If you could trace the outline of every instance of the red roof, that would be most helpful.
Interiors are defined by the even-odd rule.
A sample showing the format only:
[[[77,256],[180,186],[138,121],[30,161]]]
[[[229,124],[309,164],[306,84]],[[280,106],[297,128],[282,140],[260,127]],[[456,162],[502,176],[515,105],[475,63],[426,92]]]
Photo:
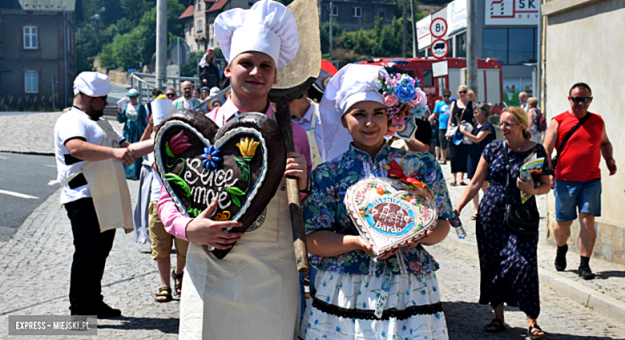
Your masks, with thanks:
[[[189,5],[186,10],[180,15],[178,19],[182,19],[190,17],[193,17],[194,13],[194,9],[193,5]]]
[[[213,3],[213,5],[205,12],[210,12],[220,10],[227,4],[229,0],[220,0],[217,2]]]

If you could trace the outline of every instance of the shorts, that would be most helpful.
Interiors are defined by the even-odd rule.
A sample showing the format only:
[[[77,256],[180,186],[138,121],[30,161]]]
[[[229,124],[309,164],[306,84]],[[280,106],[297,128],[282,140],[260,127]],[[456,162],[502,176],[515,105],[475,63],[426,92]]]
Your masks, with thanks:
[[[577,209],[580,213],[584,213],[596,216],[601,216],[601,194],[602,190],[601,183],[601,179],[597,179],[586,181],[578,182],[559,180],[556,179],[554,193],[556,200],[555,206],[556,212],[556,220],[562,222],[575,220],[577,217]]]
[[[444,150],[448,148],[448,141],[445,135],[447,131],[447,129],[439,129],[438,131],[439,141],[440,147]]]
[[[151,201],[149,204],[149,229],[151,244],[151,254],[153,259],[158,262],[169,259],[173,244],[175,241],[175,247],[178,257],[182,259],[186,259],[189,242],[174,237],[166,231],[158,215],[158,201]]]

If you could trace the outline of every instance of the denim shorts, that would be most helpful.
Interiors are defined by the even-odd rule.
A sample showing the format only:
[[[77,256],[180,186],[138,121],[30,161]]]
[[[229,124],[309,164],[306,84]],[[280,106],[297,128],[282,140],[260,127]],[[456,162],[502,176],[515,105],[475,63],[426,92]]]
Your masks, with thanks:
[[[596,216],[601,216],[601,194],[602,190],[601,183],[601,178],[587,181],[577,182],[559,180],[555,180],[555,188],[554,193],[556,200],[555,206],[556,212],[556,220],[562,222],[575,220],[577,217],[577,209],[580,213],[584,213]]]

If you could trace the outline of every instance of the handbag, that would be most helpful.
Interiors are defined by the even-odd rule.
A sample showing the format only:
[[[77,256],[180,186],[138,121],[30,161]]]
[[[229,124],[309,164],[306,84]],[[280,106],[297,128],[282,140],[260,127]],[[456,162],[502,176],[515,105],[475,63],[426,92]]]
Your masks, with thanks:
[[[454,114],[453,118],[457,121],[458,125],[451,124],[446,133],[445,134],[446,137],[451,137],[453,138],[456,134],[458,130],[460,122],[460,119],[463,115],[466,109],[466,105],[459,116],[457,118]]]
[[[584,117],[580,119],[578,123],[572,128],[562,142],[560,146],[556,155],[552,158],[551,163],[551,171],[554,176],[557,163],[558,158],[561,154],[564,148],[564,147],[570,138],[585,122],[591,115],[589,111]]]
[[[539,216],[538,212],[530,209],[528,205],[510,203],[510,187],[509,189],[510,181],[510,166],[508,158],[507,145],[503,142],[504,148],[506,175],[506,198],[504,218],[504,226],[513,234],[519,236],[533,236],[538,233],[539,223]]]

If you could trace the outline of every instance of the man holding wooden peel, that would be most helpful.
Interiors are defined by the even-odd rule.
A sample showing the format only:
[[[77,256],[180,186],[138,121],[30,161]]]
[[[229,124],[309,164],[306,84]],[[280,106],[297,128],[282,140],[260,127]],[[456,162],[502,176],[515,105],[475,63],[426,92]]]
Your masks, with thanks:
[[[216,200],[195,219],[187,217],[179,212],[166,190],[162,189],[159,204],[159,214],[167,230],[175,236],[190,241],[187,257],[187,271],[183,279],[184,293],[181,300],[180,339],[295,339],[299,322],[300,297],[287,195],[283,184],[257,221],[254,232],[230,233],[223,229],[240,226],[236,221],[213,221],[208,218],[217,205]],[[250,112],[262,112],[273,118],[274,114],[268,99],[269,90],[280,80],[276,79],[277,69],[285,66],[295,57],[298,47],[297,28],[294,16],[289,9],[274,1],[264,0],[256,3],[250,10],[235,9],[222,13],[215,21],[215,36],[229,64],[223,72],[231,81],[232,93],[223,106],[209,113],[208,117],[220,127],[239,114]],[[296,124],[292,124],[295,152],[288,153],[284,176],[297,177],[300,191],[308,188],[307,175],[311,165],[308,141],[304,129]],[[206,245],[221,249],[229,249],[236,241],[240,241],[221,261],[201,247]]]

